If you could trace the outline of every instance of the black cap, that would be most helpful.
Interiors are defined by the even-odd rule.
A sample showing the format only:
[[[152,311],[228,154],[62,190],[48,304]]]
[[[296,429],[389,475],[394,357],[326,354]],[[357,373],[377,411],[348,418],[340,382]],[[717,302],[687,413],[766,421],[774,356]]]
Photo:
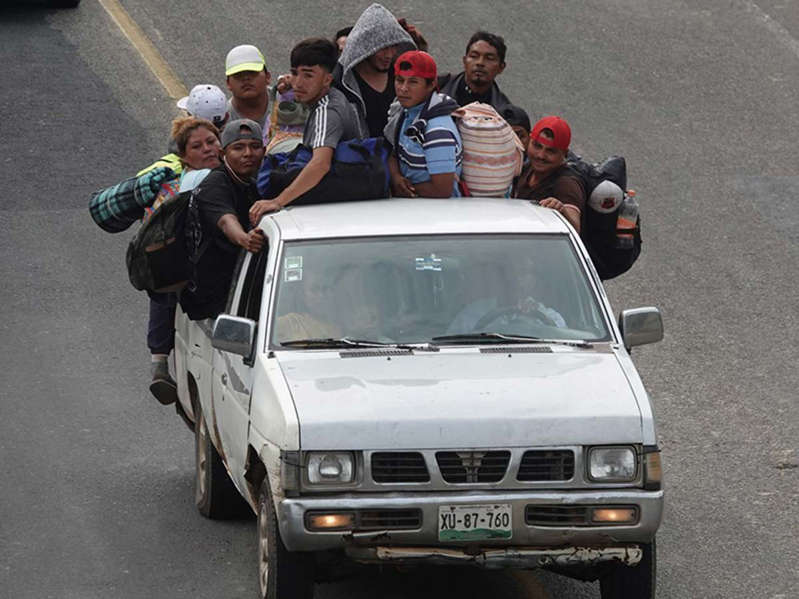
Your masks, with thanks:
[[[530,119],[526,111],[520,107],[508,103],[501,111],[501,116],[512,126],[521,126],[529,133],[531,129],[531,124]]]

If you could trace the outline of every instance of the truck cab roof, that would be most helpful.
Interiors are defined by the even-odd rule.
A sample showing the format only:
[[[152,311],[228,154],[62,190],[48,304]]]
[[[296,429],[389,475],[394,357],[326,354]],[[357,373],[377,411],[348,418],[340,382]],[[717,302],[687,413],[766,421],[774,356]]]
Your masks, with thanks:
[[[555,211],[537,206],[526,200],[487,198],[458,198],[440,199],[418,198],[395,198],[377,200],[302,206],[294,206],[268,216],[280,229],[282,238],[286,240],[398,235],[492,233],[516,234],[527,233],[546,233],[565,234],[569,232],[567,224]]]

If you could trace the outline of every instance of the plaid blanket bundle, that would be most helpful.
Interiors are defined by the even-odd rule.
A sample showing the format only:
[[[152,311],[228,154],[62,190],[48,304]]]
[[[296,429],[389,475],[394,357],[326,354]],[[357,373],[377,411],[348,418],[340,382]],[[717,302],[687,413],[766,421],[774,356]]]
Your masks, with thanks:
[[[117,184],[92,194],[89,204],[90,213],[94,221],[104,230],[111,233],[122,232],[144,215],[144,209],[153,203],[163,183],[176,177],[174,173],[169,167],[158,167],[139,176],[128,179]]]

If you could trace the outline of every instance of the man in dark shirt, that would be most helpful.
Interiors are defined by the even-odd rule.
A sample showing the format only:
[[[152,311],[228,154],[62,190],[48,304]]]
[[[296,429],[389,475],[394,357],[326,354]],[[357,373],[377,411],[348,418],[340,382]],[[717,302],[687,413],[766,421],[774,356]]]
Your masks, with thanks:
[[[223,164],[212,170],[197,188],[196,194],[204,239],[211,239],[198,261],[196,287],[181,294],[181,305],[192,320],[215,317],[224,310],[234,269],[240,248],[256,253],[263,248],[265,238],[262,230],[255,228],[249,230],[249,210],[258,195],[253,178],[259,169],[264,153],[261,128],[255,121],[245,119],[228,122],[221,136],[224,155]]]
[[[537,121],[531,133],[527,151],[531,164],[521,173],[512,197],[533,200],[543,206],[560,212],[579,234],[581,227],[581,220],[586,201],[585,192],[578,177],[566,164],[566,156],[568,152],[571,136],[570,127],[564,119],[556,116],[549,116]]]
[[[503,108],[511,102],[500,90],[494,79],[505,70],[506,45],[504,39],[500,36],[483,31],[478,31],[472,36],[467,45],[463,59],[464,71],[457,75],[448,74],[439,77],[439,91],[455,99],[461,107],[475,101],[492,105],[500,114]]]
[[[293,89],[297,100],[311,108],[303,134],[303,144],[311,148],[312,158],[290,185],[274,199],[257,201],[250,210],[250,221],[256,224],[264,213],[279,210],[316,186],[330,170],[336,146],[342,141],[365,137],[366,126],[354,107],[339,90],[331,87],[337,54],[336,46],[329,40],[322,38],[310,38],[297,44],[291,54],[291,68]]]

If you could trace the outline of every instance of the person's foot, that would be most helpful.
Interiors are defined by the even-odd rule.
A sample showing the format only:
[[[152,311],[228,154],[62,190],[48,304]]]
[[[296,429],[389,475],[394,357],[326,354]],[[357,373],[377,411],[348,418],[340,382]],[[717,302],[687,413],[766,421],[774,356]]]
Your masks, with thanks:
[[[152,380],[149,388],[154,397],[163,405],[168,405],[174,403],[177,399],[177,385],[173,378],[170,376],[168,362],[165,360],[159,360],[152,362],[151,368]]]

